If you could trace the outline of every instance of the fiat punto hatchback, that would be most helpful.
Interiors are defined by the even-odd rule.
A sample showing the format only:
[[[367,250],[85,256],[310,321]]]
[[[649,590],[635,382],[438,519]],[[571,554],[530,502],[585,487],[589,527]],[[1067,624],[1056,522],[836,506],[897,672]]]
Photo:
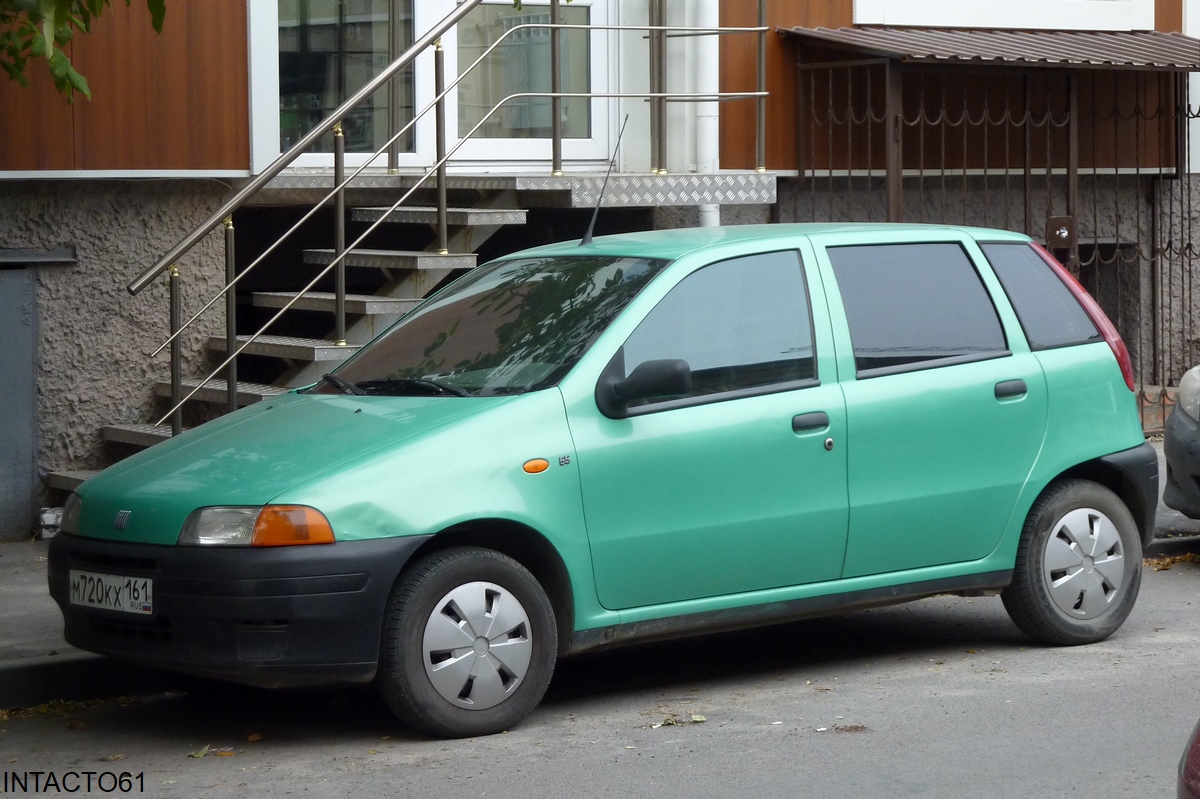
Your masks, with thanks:
[[[376,681],[387,704],[409,725],[432,734],[462,737],[506,730],[538,705],[560,656],[633,642],[752,626],[949,593],[998,594],[1017,625],[1036,640],[1057,645],[1095,642],[1117,630],[1134,606],[1157,496],[1157,461],[1139,426],[1128,352],[1104,313],[1054,259],[1024,236],[992,230],[892,225],[771,225],[630,234],[536,248],[485,264],[434,295],[319,383],[225,416],[122,462],[83,484],[70,499],[50,553],[49,586],[64,615],[66,640],[78,647],[158,667],[264,686]]]

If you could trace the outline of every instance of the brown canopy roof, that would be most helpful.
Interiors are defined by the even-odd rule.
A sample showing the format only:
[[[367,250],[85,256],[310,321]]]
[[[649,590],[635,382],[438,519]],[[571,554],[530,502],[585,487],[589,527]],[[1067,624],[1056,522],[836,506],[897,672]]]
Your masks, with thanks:
[[[1167,71],[1200,71],[1200,40],[1180,34],[1151,31],[1082,31],[900,28],[867,26],[832,29],[798,27],[779,30],[804,42],[852,50],[859,53],[900,59],[904,62],[971,65],[1129,69]]]

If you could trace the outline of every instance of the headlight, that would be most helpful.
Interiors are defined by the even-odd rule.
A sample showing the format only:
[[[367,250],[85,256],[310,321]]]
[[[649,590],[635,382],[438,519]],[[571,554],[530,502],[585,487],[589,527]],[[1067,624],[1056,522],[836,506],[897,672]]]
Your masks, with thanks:
[[[77,534],[79,523],[81,507],[81,501],[79,497],[76,493],[72,493],[68,498],[65,503],[60,524],[60,531],[64,533],[73,534]]]
[[[243,546],[251,545],[255,522],[261,509],[260,507],[207,507],[192,512],[185,521],[178,540],[178,545]]]
[[[329,521],[318,511],[307,506],[270,505],[263,507],[215,507],[201,508],[191,513],[185,521],[178,539],[178,545],[237,546],[281,546],[334,543],[335,539]]]
[[[1200,367],[1194,367],[1185,373],[1180,382],[1178,393],[1177,406],[1193,419],[1200,421]]]

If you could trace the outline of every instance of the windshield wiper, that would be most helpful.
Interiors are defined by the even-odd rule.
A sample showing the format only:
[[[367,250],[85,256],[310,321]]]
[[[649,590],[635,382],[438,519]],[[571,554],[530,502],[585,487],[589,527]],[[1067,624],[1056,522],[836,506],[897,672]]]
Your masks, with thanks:
[[[365,395],[368,393],[355,384],[333,373],[327,373],[322,376],[324,380],[343,391],[341,392],[356,395]]]
[[[373,393],[369,389],[383,389],[386,391],[378,393],[390,393],[385,390],[395,389],[416,388],[435,393],[452,395],[462,397],[471,397],[471,393],[460,387],[432,379],[424,378],[386,378],[382,379],[361,381],[354,385],[361,389],[368,389],[365,393]]]

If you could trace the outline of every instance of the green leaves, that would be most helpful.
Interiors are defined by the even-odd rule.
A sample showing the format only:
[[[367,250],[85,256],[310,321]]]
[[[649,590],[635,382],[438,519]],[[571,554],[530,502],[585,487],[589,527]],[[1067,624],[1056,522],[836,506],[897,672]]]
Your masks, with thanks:
[[[27,88],[28,82],[23,72],[30,58],[45,58],[57,90],[65,96],[68,102],[73,102],[74,93],[79,92],[91,100],[92,94],[85,77],[77,71],[62,48],[71,42],[76,32],[89,33],[93,20],[112,7],[113,0],[0,0],[0,66],[10,78]],[[154,31],[161,33],[166,11],[166,0],[146,0]],[[128,8],[133,0],[124,0]]]

